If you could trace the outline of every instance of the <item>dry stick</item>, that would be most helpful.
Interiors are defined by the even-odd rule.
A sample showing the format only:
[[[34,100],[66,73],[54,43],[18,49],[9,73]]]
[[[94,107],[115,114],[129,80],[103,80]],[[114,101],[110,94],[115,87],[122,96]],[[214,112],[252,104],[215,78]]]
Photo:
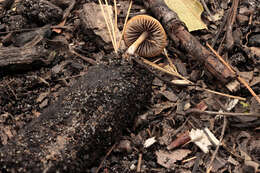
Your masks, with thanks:
[[[118,48],[119,48],[121,43],[124,32],[125,32],[126,24],[127,23],[130,12],[133,2],[132,0],[131,0],[129,6],[126,17],[124,23],[123,29],[120,39],[118,43]]]
[[[102,2],[100,1],[102,0],[99,0],[99,2],[103,16],[105,20],[106,25],[109,33],[110,38],[112,42],[114,50],[116,50],[116,48],[113,37],[112,36],[112,35],[109,24],[108,25],[108,21],[105,14]]]
[[[231,67],[228,63],[226,63],[224,59],[211,47],[207,42],[206,44],[208,47],[219,59],[233,74],[237,74],[236,73]],[[237,78],[249,91],[255,98],[258,102],[260,105],[260,99],[252,89],[242,77],[238,76]]]
[[[73,0],[69,3],[71,4],[67,7],[69,8],[66,8],[63,14],[62,22],[61,22],[57,25],[56,26],[64,27],[63,26],[65,25],[67,18],[69,15],[71,11],[74,7],[76,3],[76,2],[77,1]],[[61,31],[62,28],[52,28],[54,32],[55,31],[57,33],[61,33],[62,29]]]
[[[227,47],[228,49],[232,48],[232,47],[234,43],[234,41],[233,37],[232,32],[233,25],[236,17],[237,10],[239,2],[239,0],[233,0],[232,7],[230,8],[232,8],[230,12],[230,14],[227,25],[226,32],[226,39]]]
[[[223,125],[221,133],[220,140],[219,138],[220,143],[218,143],[218,144],[213,154],[209,164],[208,168],[206,172],[209,173],[210,173],[210,170],[211,172],[213,162],[215,159],[220,146],[220,144],[221,142],[222,144],[223,137],[224,139],[224,135],[226,128],[227,124],[227,120],[226,116],[224,116]]]
[[[224,35],[217,50],[218,54],[221,54],[223,49],[224,49],[223,43],[224,43],[226,36],[227,35]]]
[[[66,20],[66,19],[69,15],[71,11],[74,7],[76,3],[76,1],[74,0],[72,0],[70,3],[69,7],[65,9],[62,20]]]
[[[108,15],[108,20],[112,29],[112,36],[114,37],[112,37],[114,41],[115,46],[114,51],[115,49],[115,53],[117,53],[117,43],[116,38],[114,25],[111,18],[111,15],[109,15],[109,8],[107,0],[105,0],[107,13]]]
[[[260,105],[260,99],[253,90],[248,84],[242,77],[239,76],[237,77],[240,82],[244,85],[255,98],[258,102]]]
[[[198,109],[192,109],[194,108],[190,109],[185,112],[186,114],[195,113],[201,114],[214,115],[218,115],[233,116],[249,116],[260,117],[260,114],[256,112],[254,113],[255,112],[251,113],[238,113],[226,112],[222,112],[206,111],[202,111]]]
[[[224,19],[221,24],[220,27],[220,28],[215,36],[212,41],[211,47],[214,47],[216,43],[216,42],[218,39],[220,35],[220,34],[223,30],[228,18],[228,15],[226,15],[225,14]]]
[[[204,88],[200,87],[202,90],[215,94],[227,97],[240,100],[245,101],[246,101],[246,98],[240,97],[239,96],[235,96],[223,93],[219,92]]]
[[[194,156],[193,157],[183,160],[182,163],[190,162],[191,161],[197,158],[198,157]]]
[[[222,145],[222,147],[232,155],[236,157],[238,159],[239,159],[240,162],[244,161],[244,158],[241,157],[234,148],[232,148],[226,145],[226,144],[223,140]]]
[[[97,65],[97,62],[94,60],[90,58],[88,58],[84,56],[81,55],[75,51],[72,47],[73,46],[69,46],[69,51],[79,57],[83,60],[93,65]]]
[[[105,156],[99,166],[96,171],[96,173],[98,173],[101,168],[103,164],[106,159],[114,149],[116,145],[116,142],[110,149]]]
[[[144,62],[144,63],[149,65],[154,68],[166,73],[175,77],[178,77],[188,82],[192,85],[196,85],[192,82],[187,79],[179,74],[180,73],[175,72],[171,72],[159,66],[158,65],[151,62],[143,58],[141,58],[141,61]],[[223,96],[227,97],[241,100],[245,101],[246,99],[242,97],[230,95],[228,94],[222,93],[208,89],[200,87],[201,86],[197,86],[198,88],[203,90],[207,92]],[[171,81],[169,82],[172,84],[174,84]]]
[[[139,154],[139,155],[137,167],[137,171],[135,172],[141,172],[141,167],[142,157],[142,153]]]

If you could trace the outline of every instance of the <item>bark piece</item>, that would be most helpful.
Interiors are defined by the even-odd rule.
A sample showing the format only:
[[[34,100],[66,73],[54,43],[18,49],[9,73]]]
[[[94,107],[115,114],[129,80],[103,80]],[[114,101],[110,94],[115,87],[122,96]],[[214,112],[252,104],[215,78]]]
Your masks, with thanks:
[[[217,78],[221,81],[225,83],[229,82],[229,81],[235,77],[230,70],[226,68],[224,64],[219,61],[213,54],[202,45],[200,43],[196,38],[189,33],[183,22],[181,22],[176,13],[167,7],[163,0],[146,0],[142,2],[146,8],[159,20],[161,21],[169,37],[173,40],[174,44],[178,49],[182,50],[190,56],[198,59],[205,64],[205,67]]]
[[[18,134],[15,138],[6,145],[0,149],[0,171],[6,172],[85,172],[88,166],[94,163],[99,164],[98,160],[115,141],[120,136],[122,129],[132,124],[132,121],[137,112],[146,104],[150,98],[151,84],[152,80],[150,75],[143,69],[139,67],[121,63],[120,60],[114,60],[119,62],[113,63],[109,65],[100,65],[91,67],[86,75],[81,78],[60,97],[58,101],[43,112],[40,117],[33,121],[21,131]]]
[[[45,64],[49,64],[54,57],[55,56],[52,56],[50,51],[44,48],[43,46],[39,45],[40,46],[28,47],[24,47],[18,48],[14,47],[10,48],[9,47],[0,49],[0,67],[10,67],[14,69],[24,69],[28,68],[28,65],[30,65],[35,62],[42,62]]]
[[[13,42],[14,46],[19,47],[31,45],[35,45],[42,40],[42,39],[47,37],[48,38],[51,34],[51,30],[50,25],[46,25],[43,27],[39,28],[32,31],[21,33],[22,34],[17,34],[16,37],[13,38]]]

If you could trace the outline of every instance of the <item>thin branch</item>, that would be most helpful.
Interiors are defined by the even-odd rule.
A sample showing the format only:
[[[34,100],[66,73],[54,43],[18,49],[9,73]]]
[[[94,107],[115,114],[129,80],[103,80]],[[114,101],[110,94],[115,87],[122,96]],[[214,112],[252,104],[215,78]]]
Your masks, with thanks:
[[[116,145],[116,142],[110,149],[105,156],[99,166],[96,171],[96,173],[98,173],[102,166],[104,162],[114,149]]]
[[[227,124],[227,120],[226,116],[224,116],[223,125],[220,138],[219,140],[220,142],[217,146],[213,154],[209,164],[208,168],[206,172],[209,173],[210,173],[210,172],[212,168],[213,161],[214,161],[218,152],[220,145],[221,144],[224,137],[224,135],[226,128]]]
[[[233,116],[251,116],[260,117],[260,113],[255,112],[249,113],[238,113],[226,112],[222,112],[206,111],[202,111],[198,109],[190,109],[185,112],[186,114],[195,113],[201,114],[214,115],[218,115]]]
[[[237,99],[241,100],[246,101],[246,98],[241,97],[237,96],[234,96],[232,95],[219,92],[204,88],[201,87],[202,90],[215,94],[227,97],[235,99]]]
[[[72,46],[69,46],[69,51],[73,54],[79,57],[83,60],[93,65],[97,65],[97,62],[96,61],[92,59],[79,54],[79,53],[76,52]]]
[[[236,74],[236,73],[231,67],[217,52],[207,43],[206,44],[207,46],[217,57],[232,73],[237,75],[238,76],[237,78],[240,82],[241,83],[244,85],[255,98],[258,102],[260,105],[260,99],[248,84],[244,79]]]
[[[141,172],[141,167],[142,157],[142,153],[140,153],[139,156],[138,161],[137,168],[136,172]]]
[[[206,42],[207,47],[212,51],[223,64],[234,74],[235,74],[235,71],[231,68],[229,64],[227,63],[226,62],[212,47],[207,43]]]

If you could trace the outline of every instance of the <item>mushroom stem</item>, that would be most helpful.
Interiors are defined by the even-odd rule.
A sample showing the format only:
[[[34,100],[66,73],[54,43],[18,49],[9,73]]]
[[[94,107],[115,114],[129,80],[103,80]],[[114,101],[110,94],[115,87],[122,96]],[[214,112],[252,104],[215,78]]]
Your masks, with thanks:
[[[148,32],[144,31],[146,32],[143,32],[133,44],[128,48],[127,53],[131,55],[133,55],[139,46],[148,36]]]

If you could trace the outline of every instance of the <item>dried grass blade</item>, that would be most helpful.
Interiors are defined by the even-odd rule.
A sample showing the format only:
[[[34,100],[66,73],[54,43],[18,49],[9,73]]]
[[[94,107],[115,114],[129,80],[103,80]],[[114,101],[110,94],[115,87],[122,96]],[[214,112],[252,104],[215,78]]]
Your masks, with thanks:
[[[109,8],[107,0],[105,0],[106,8],[108,16],[108,20],[110,25],[112,29],[112,37],[115,45],[114,49],[116,53],[117,51],[117,45],[115,31],[114,25],[112,21],[112,17],[109,13]]]
[[[119,48],[123,37],[124,31],[125,33],[126,24],[128,20],[131,8],[132,8],[133,1],[131,0],[129,4],[129,5],[126,17],[124,23],[123,29],[120,39],[118,43],[118,48]]]
[[[111,39],[114,50],[115,50],[116,46],[115,47],[114,39],[113,39],[110,27],[108,23],[108,21],[105,14],[102,2],[100,1],[102,0],[99,0],[99,2],[103,16],[105,20],[106,25],[109,33],[110,39]]]
[[[118,15],[117,12],[117,2],[118,1],[114,0],[114,4],[115,18],[115,25],[114,23],[115,30],[116,30],[118,26],[117,23],[118,16],[116,15]],[[115,31],[115,41],[117,37],[116,33],[117,34]],[[118,51],[118,46],[116,43],[116,48]]]

